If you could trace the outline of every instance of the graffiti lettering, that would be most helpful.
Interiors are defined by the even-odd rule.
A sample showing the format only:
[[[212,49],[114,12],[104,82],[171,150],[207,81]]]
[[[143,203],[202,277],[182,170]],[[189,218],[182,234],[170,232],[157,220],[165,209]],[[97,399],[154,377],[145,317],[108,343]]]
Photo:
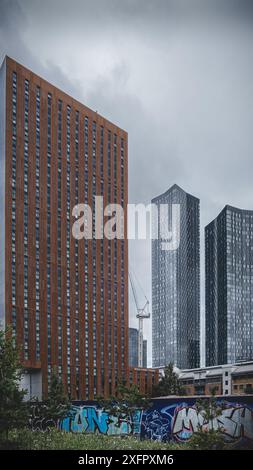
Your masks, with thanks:
[[[78,407],[73,407],[73,417],[69,417],[63,420],[60,424],[60,428],[65,431],[82,432],[87,432],[92,433],[96,432],[109,435],[118,435],[129,434],[133,431],[134,434],[140,434],[140,424],[141,412],[136,412],[133,425],[125,421],[119,421],[117,417],[109,416],[108,413],[95,406],[80,406]]]
[[[194,431],[195,432],[199,429],[221,429],[225,436],[233,439],[237,439],[241,437],[245,437],[253,439],[253,417],[252,412],[248,407],[229,407],[224,409],[219,417],[208,423],[204,421],[203,416],[193,407],[185,407],[175,411],[172,428],[172,436],[181,439],[189,439]]]
[[[253,439],[253,415],[252,410],[247,407],[238,407],[234,408],[232,407],[224,410],[222,414],[219,418],[219,420],[222,425],[224,429],[224,433],[226,433],[229,437],[239,439],[237,438],[244,437]]]
[[[125,435],[132,434],[139,435],[143,438],[164,441],[174,440],[186,441],[191,438],[192,434],[200,429],[220,429],[224,435],[225,440],[237,440],[241,438],[253,439],[253,405],[233,403],[228,401],[222,401],[224,407],[221,415],[210,423],[205,421],[202,414],[198,412],[195,406],[195,399],[186,401],[178,399],[176,403],[172,399],[168,399],[168,403],[164,400],[154,400],[152,407],[142,411],[140,410],[136,412],[132,423],[128,420],[121,420],[116,417],[111,416],[95,403],[73,405],[71,415],[60,422],[56,423],[52,420],[39,417],[41,408],[46,405],[33,405],[30,423],[33,430],[47,431],[51,426],[57,426],[62,430],[76,432],[99,433],[109,435]]]

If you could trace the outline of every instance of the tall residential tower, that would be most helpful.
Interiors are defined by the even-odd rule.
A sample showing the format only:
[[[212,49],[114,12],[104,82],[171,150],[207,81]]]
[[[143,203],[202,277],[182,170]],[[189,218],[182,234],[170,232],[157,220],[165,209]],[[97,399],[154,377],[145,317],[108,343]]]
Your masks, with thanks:
[[[253,359],[253,211],[238,209],[227,205],[213,222],[209,224],[205,229],[206,289],[206,366],[234,363]]]
[[[153,367],[166,366],[170,361],[180,368],[194,368],[199,366],[200,304],[200,233],[199,210],[199,199],[185,192],[178,185],[173,185],[168,191],[152,200],[158,209],[158,238],[152,240],[152,340],[153,348],[152,355]],[[161,231],[162,222],[161,205],[166,207],[168,223],[172,221],[172,208],[174,204],[180,210],[178,219],[179,231],[178,246],[168,250],[164,249]]]
[[[52,372],[56,371],[62,379],[66,390],[73,399],[82,399],[114,393],[118,381],[127,377],[128,361],[128,263],[127,224],[125,219],[125,236],[123,240],[93,239],[76,240],[72,235],[72,225],[76,219],[72,216],[73,207],[79,203],[89,204],[93,212],[93,233],[95,196],[103,195],[105,205],[118,202],[126,211],[128,197],[127,166],[127,133],[74,99],[11,59],[6,58],[1,68],[0,85],[0,159],[1,163],[0,206],[1,227],[0,284],[2,323],[10,324],[21,351],[21,358],[32,388],[34,382],[38,390],[41,381],[43,395],[46,396]]]

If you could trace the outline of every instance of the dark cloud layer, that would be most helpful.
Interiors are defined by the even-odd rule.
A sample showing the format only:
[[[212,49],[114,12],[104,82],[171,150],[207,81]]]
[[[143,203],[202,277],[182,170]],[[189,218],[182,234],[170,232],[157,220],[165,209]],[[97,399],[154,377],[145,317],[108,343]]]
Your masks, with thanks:
[[[151,198],[167,189],[175,182],[201,199],[202,309],[203,316],[203,229],[227,203],[240,207],[253,208],[253,189],[252,185],[253,163],[252,155],[253,93],[253,2],[249,0],[128,0],[74,0],[70,2],[66,0],[0,0],[0,59],[8,54],[127,130],[129,134],[129,194],[131,202],[149,202]],[[149,242],[130,243],[130,261],[150,297],[150,257]],[[131,322],[135,325],[133,301],[130,305]]]

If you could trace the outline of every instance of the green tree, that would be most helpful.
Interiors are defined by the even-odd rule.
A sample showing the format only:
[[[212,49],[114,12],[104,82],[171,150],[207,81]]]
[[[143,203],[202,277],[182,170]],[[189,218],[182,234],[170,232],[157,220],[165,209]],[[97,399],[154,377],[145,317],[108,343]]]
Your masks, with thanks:
[[[63,385],[58,376],[56,372],[57,371],[53,371],[51,378],[48,394],[48,398],[42,403],[37,402],[38,407],[38,411],[45,424],[45,429],[57,426],[61,420],[71,415],[71,403],[67,395],[65,394]]]
[[[182,395],[186,392],[185,391],[180,384],[178,377],[174,370],[174,367],[172,363],[170,363],[165,367],[164,372],[164,376],[162,377],[157,385],[154,385],[152,393],[153,397],[157,396]]]
[[[14,340],[11,334],[11,329],[7,327],[6,331],[0,331],[0,437],[8,439],[8,434],[11,429],[16,429],[27,425],[29,416],[28,406],[24,399],[26,391],[20,388],[20,382],[22,374],[22,368],[19,359],[19,353],[15,346]]]
[[[198,412],[199,413],[203,416],[204,422],[209,424],[208,425],[209,429],[214,430],[217,426],[217,418],[222,415],[222,414],[224,407],[223,405],[218,403],[215,394],[215,389],[214,387],[211,391],[211,396],[206,399],[200,399],[196,401],[196,405],[195,405]]]
[[[215,388],[213,388],[211,392],[211,396],[205,399],[200,399],[196,401],[196,408],[201,418],[202,424],[199,424],[198,431],[194,433],[189,443],[189,447],[193,449],[199,449],[203,450],[210,449],[224,449],[226,446],[226,444],[223,433],[223,428],[219,424],[218,419],[222,414],[224,407],[224,405],[217,402],[215,395]]]
[[[127,424],[130,431],[129,434],[133,435],[135,432],[135,423],[138,422],[138,413],[150,406],[150,400],[146,397],[139,393],[138,387],[135,385],[128,387],[124,385],[119,384],[117,388],[116,396],[111,396],[108,400],[102,399],[98,402],[101,407],[103,411],[107,413],[109,417],[109,423],[114,423],[115,427],[120,427],[123,422]]]

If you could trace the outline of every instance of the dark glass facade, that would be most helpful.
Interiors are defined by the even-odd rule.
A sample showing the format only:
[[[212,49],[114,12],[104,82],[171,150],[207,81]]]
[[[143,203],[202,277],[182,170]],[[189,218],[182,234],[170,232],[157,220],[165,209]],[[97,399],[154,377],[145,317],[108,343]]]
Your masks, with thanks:
[[[147,340],[143,340],[143,368],[147,368]]]
[[[129,367],[138,367],[138,329],[134,328],[129,328],[129,332],[128,336],[129,340]],[[143,340],[143,368],[147,368],[147,340]]]
[[[137,367],[138,365],[138,330],[134,328],[129,328],[129,366],[132,367]]]
[[[199,209],[199,199],[185,192],[179,186],[174,185],[165,193],[152,200],[158,209],[158,239],[152,239],[152,355],[153,367],[166,366],[170,361],[180,368],[193,368],[199,366],[200,308],[200,240]],[[167,204],[168,222],[171,222],[172,205],[179,205],[180,209],[179,218],[179,245],[175,250],[162,250],[161,224],[162,224],[160,208],[162,204]]]
[[[227,205],[213,222],[209,224],[205,229],[206,273],[206,366],[221,364],[234,363],[240,361],[247,361],[253,359],[253,211],[241,210]]]

